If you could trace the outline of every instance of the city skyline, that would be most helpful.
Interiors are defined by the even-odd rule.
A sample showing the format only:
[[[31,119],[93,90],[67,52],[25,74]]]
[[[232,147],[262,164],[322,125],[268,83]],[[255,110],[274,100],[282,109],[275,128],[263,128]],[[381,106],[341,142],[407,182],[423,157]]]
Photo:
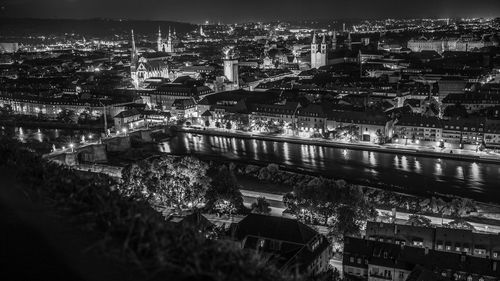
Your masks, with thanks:
[[[185,1],[155,0],[0,0],[0,212],[2,273],[17,280],[148,281],[172,280],[187,281],[354,281],[500,281],[500,9],[497,0],[400,1],[395,0]]]
[[[1,0],[0,5],[0,15],[4,17],[25,18],[62,18],[73,19],[106,18],[144,20],[167,20],[196,23],[202,23],[206,21],[230,23],[235,22],[285,20],[324,20],[328,19],[335,20],[350,18],[362,19],[367,18],[416,18],[491,17],[497,17],[500,13],[500,6],[493,0],[468,1],[462,0],[454,1],[448,0],[435,2],[428,0],[413,2],[408,1],[403,5],[399,1],[393,0],[375,1],[359,0],[347,1],[295,0],[285,2],[281,1],[265,1],[261,0],[233,3],[228,0],[179,2],[167,1],[145,0],[140,3],[128,0],[123,1],[113,0],[100,1],[94,0],[85,1],[77,0],[46,0],[42,1],[22,0]]]

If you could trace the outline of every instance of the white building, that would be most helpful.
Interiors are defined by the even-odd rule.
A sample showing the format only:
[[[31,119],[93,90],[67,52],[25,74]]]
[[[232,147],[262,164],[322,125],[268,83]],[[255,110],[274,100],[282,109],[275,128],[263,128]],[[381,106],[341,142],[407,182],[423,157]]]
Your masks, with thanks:
[[[326,40],[325,36],[323,36],[322,43],[317,45],[316,40],[316,34],[314,34],[311,46],[311,68],[319,68],[323,66],[326,66],[328,61],[327,54],[327,47]]]

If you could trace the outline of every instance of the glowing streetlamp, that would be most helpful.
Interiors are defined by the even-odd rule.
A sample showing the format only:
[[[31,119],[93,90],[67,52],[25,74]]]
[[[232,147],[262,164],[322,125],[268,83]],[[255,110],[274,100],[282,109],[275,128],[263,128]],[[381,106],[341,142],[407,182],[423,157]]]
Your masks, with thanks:
[[[74,152],[74,144],[72,143],[70,143],[69,146],[71,150],[71,152]]]
[[[125,136],[127,133],[127,128],[122,128],[122,131]]]

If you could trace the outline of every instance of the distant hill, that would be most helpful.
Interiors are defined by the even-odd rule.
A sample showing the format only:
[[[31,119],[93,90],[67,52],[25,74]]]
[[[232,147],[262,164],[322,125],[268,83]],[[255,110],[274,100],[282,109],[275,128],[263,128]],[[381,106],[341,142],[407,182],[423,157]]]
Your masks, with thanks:
[[[101,38],[111,38],[117,35],[121,36],[129,33],[132,28],[136,34],[143,36],[154,36],[158,30],[158,26],[161,26],[163,35],[166,35],[169,26],[180,34],[194,30],[197,26],[187,23],[165,21],[125,20],[103,19],[87,19],[83,20],[65,19],[36,19],[0,18],[0,24],[1,28],[0,39],[5,38],[20,38],[28,36],[45,36],[54,35],[59,36],[73,33],[78,36],[84,36],[88,38],[96,37]]]

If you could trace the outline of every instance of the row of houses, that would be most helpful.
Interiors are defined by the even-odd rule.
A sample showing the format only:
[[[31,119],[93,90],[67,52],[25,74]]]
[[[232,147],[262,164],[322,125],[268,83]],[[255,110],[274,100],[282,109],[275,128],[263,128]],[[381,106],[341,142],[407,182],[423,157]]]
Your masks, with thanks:
[[[366,229],[366,236],[362,238],[346,237],[344,244],[343,269],[346,280],[393,280],[397,281],[410,280],[453,280],[476,281],[497,280],[500,276],[500,235],[494,234],[475,233],[471,230],[455,229],[440,227],[428,227],[390,223],[368,222]]]

